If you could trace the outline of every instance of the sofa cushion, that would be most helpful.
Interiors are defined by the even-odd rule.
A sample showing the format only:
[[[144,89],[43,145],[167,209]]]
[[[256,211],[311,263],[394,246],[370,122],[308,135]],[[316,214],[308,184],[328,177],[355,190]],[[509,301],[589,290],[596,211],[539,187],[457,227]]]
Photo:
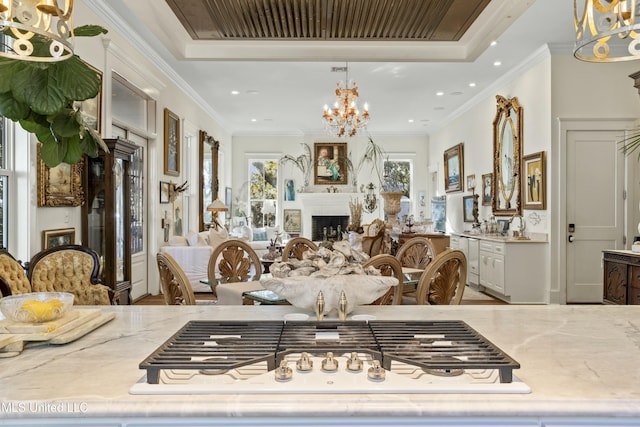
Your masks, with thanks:
[[[266,230],[263,228],[255,228],[257,229],[253,229],[253,236],[252,240],[255,241],[264,241],[268,240]]]
[[[188,242],[186,237],[174,235],[170,238],[168,242],[169,246],[189,246]]]
[[[209,245],[214,248],[229,238],[228,232],[226,228],[221,227],[217,229],[211,227],[208,232],[209,238]]]

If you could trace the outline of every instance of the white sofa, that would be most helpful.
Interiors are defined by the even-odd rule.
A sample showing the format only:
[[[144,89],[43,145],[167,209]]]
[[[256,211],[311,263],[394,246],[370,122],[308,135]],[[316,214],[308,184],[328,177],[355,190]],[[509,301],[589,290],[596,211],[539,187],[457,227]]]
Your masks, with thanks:
[[[268,252],[268,247],[270,243],[271,239],[275,239],[279,231],[279,227],[274,227],[252,228],[243,225],[234,228],[230,234],[230,238],[237,238],[248,243],[253,250],[261,257]],[[285,240],[284,234],[280,234],[283,241]]]
[[[159,251],[167,253],[173,257],[180,266],[189,280],[194,292],[211,292],[210,286],[200,281],[208,281],[208,263],[213,250],[222,242],[228,239],[228,234],[225,228],[217,230],[211,230],[198,233],[190,232],[186,237],[182,236],[173,236],[166,245],[161,247]]]

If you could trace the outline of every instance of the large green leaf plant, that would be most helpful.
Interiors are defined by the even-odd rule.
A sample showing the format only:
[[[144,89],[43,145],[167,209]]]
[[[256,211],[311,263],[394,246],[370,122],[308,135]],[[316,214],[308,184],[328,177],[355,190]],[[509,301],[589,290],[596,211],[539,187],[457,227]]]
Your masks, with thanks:
[[[0,57],[0,115],[19,123],[27,131],[35,134],[42,146],[41,157],[47,166],[53,167],[62,162],[73,164],[79,162],[85,153],[91,157],[97,157],[99,149],[108,150],[100,135],[84,121],[81,113],[74,103],[96,97],[100,90],[100,76],[76,55],[66,60],[55,62],[33,62],[4,57]],[[108,31],[100,26],[88,25],[73,29],[75,36],[95,36]],[[37,39],[33,44],[38,48]]]

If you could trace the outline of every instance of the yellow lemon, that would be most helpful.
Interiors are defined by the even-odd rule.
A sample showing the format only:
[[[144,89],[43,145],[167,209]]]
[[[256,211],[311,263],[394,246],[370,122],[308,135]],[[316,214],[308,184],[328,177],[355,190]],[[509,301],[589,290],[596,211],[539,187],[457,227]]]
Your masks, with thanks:
[[[28,312],[32,315],[32,321],[40,322],[50,320],[58,314],[59,310],[57,310],[63,306],[63,304],[59,299],[54,299],[47,302],[36,300],[28,300],[23,303],[21,307],[24,310]]]

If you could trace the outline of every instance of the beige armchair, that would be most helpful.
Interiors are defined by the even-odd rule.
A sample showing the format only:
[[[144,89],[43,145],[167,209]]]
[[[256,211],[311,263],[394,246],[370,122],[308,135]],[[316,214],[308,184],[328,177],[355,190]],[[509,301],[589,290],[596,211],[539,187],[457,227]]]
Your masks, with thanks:
[[[112,289],[100,283],[98,275],[100,265],[97,254],[91,249],[80,245],[64,245],[44,250],[33,256],[29,264],[29,274],[32,290],[36,292],[68,292],[73,293],[75,297],[74,304],[81,305],[112,305]]]
[[[25,273],[24,267],[9,253],[4,249],[0,249],[0,297],[32,292],[31,285]]]

